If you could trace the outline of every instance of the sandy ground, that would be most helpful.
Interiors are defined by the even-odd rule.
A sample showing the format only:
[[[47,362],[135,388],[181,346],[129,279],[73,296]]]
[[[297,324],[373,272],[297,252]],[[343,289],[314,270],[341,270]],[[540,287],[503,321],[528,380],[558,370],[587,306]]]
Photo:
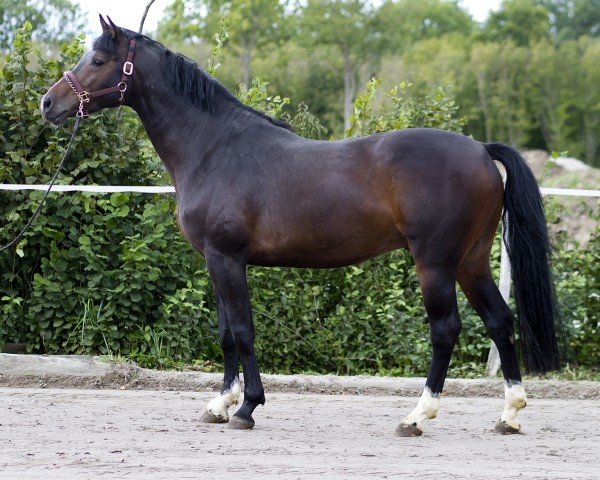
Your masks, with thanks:
[[[596,400],[532,399],[520,417],[523,427],[522,435],[502,436],[491,431],[504,405],[501,398],[443,398],[440,417],[430,422],[421,438],[398,438],[393,433],[397,422],[415,406],[416,398],[383,396],[274,393],[268,395],[266,405],[255,412],[257,427],[251,431],[233,431],[222,425],[207,425],[197,422],[204,406],[214,393],[112,390],[29,389],[0,388],[0,479],[63,479],[112,478],[116,479],[269,478],[285,479],[404,478],[448,479],[457,478],[595,479],[600,477],[600,403]]]

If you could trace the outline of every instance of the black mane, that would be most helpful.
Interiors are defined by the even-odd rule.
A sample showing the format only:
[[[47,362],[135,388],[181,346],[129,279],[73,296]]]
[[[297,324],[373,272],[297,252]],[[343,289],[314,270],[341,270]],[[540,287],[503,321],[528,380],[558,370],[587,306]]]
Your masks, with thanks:
[[[171,51],[158,42],[148,37],[123,29],[118,30],[129,39],[134,38],[141,44],[152,47],[158,47],[161,51],[161,68],[163,77],[176,93],[188,97],[192,104],[197,105],[204,110],[215,113],[217,98],[215,94],[217,92],[246,110],[251,112],[275,125],[291,131],[292,127],[288,123],[271,117],[242,103],[221,84],[199,67],[197,63],[181,54]],[[106,31],[95,40],[92,49],[112,53],[118,48],[110,32]]]

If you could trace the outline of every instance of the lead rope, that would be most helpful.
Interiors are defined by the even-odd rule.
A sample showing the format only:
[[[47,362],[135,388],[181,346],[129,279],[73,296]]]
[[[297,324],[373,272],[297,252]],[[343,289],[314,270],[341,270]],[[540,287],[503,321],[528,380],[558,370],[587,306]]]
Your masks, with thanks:
[[[52,177],[48,188],[34,213],[25,226],[13,240],[0,248],[0,252],[9,248],[19,242],[30,227],[41,211],[44,204],[64,164],[72,145],[82,117],[77,114],[72,133],[64,154],[57,168]]]

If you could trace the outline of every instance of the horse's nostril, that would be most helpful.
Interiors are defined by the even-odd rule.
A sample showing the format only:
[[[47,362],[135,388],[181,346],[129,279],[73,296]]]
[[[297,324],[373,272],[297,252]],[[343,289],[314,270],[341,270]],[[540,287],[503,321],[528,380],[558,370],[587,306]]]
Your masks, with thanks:
[[[43,100],[43,104],[42,104],[44,111],[47,111],[51,106],[52,102],[50,98],[48,97]]]

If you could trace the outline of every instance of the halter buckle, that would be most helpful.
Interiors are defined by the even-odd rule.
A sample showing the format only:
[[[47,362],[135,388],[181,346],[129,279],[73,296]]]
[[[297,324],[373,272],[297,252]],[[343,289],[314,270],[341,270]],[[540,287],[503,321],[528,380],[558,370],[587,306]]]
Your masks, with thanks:
[[[81,103],[88,103],[90,102],[90,98],[89,93],[90,92],[85,91],[78,93],[77,94]]]
[[[83,119],[89,117],[89,115],[86,110],[84,105],[83,101],[80,101],[79,108],[75,116]]]
[[[124,100],[124,95],[127,89],[127,84],[123,81],[121,82],[119,82],[119,84],[117,86],[119,90],[120,94],[119,103],[120,101],[121,105]]]
[[[130,61],[126,61],[123,66],[123,72],[124,74],[129,76],[132,75],[134,67],[132,62]]]

